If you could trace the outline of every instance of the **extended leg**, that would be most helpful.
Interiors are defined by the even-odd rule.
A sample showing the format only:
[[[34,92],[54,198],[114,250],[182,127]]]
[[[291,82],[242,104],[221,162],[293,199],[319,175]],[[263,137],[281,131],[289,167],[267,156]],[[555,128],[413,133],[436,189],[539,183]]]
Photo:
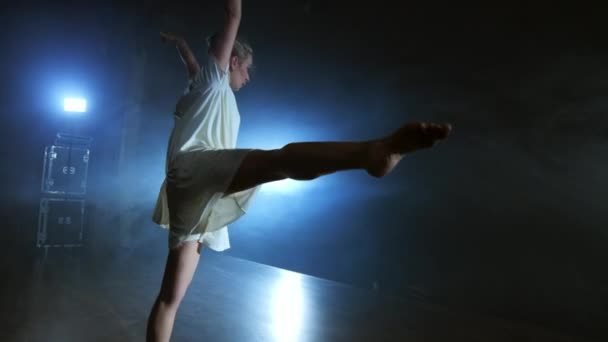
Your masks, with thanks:
[[[147,328],[146,339],[148,342],[169,341],[171,334],[177,310],[194,275],[200,256],[200,251],[201,245],[195,241],[190,241],[170,250],[168,256],[164,275],[160,292],[151,311]]]
[[[254,150],[248,153],[234,177],[226,195],[251,188],[261,184],[287,178],[299,180],[310,180],[320,176],[344,170],[363,169],[375,177],[382,177],[388,173],[394,168],[404,155],[422,149],[431,147],[439,141],[445,139],[451,131],[451,126],[447,124],[431,124],[414,122],[407,124],[388,136],[381,139],[359,142],[314,142],[292,143],[278,150]]]

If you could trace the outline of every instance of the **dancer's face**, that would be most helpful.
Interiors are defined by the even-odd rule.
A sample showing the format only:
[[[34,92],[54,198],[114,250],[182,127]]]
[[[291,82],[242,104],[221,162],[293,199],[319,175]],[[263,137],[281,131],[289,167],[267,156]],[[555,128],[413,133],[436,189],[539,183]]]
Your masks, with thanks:
[[[252,57],[250,54],[245,60],[239,60],[237,56],[231,57],[230,74],[230,86],[233,91],[237,91],[249,82],[250,78],[249,72],[252,65]]]

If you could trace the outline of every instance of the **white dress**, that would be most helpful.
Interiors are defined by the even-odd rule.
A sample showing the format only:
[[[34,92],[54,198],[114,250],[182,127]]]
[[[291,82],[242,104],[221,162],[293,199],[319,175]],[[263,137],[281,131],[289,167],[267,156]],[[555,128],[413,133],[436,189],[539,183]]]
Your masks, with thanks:
[[[166,176],[160,190],[152,220],[169,231],[169,247],[172,248],[185,241],[198,240],[213,250],[222,251],[230,247],[227,225],[244,215],[260,186],[226,196],[223,195],[249,149],[236,149],[240,118],[234,94],[229,85],[229,70],[221,70],[213,56],[209,55],[208,62],[191,81],[189,89],[180,99],[176,106],[174,124],[167,151]]]

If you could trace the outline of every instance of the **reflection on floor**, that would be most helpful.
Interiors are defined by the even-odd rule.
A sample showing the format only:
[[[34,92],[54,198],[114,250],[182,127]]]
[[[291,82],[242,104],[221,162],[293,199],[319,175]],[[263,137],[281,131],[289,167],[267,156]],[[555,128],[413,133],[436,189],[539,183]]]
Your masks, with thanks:
[[[345,285],[206,251],[203,255],[191,287],[178,313],[172,341],[454,341],[579,341],[583,339],[565,337],[542,328],[456,312],[429,304],[418,298],[407,300],[382,297],[377,292],[353,288]],[[0,341],[144,341],[147,316],[160,284],[164,259],[146,260],[127,258],[100,261],[71,254],[61,254],[27,259],[4,259],[3,290],[0,303],[4,327],[0,332]]]

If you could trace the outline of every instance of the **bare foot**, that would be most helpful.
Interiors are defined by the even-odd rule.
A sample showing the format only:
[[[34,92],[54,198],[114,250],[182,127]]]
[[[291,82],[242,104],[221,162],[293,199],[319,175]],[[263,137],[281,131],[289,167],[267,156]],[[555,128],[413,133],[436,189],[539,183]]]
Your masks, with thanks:
[[[369,151],[367,172],[374,177],[382,177],[389,173],[399,162],[404,155],[422,149],[430,148],[448,137],[452,129],[451,124],[442,124],[418,122],[415,122],[406,124],[390,135],[382,139],[372,142]]]

